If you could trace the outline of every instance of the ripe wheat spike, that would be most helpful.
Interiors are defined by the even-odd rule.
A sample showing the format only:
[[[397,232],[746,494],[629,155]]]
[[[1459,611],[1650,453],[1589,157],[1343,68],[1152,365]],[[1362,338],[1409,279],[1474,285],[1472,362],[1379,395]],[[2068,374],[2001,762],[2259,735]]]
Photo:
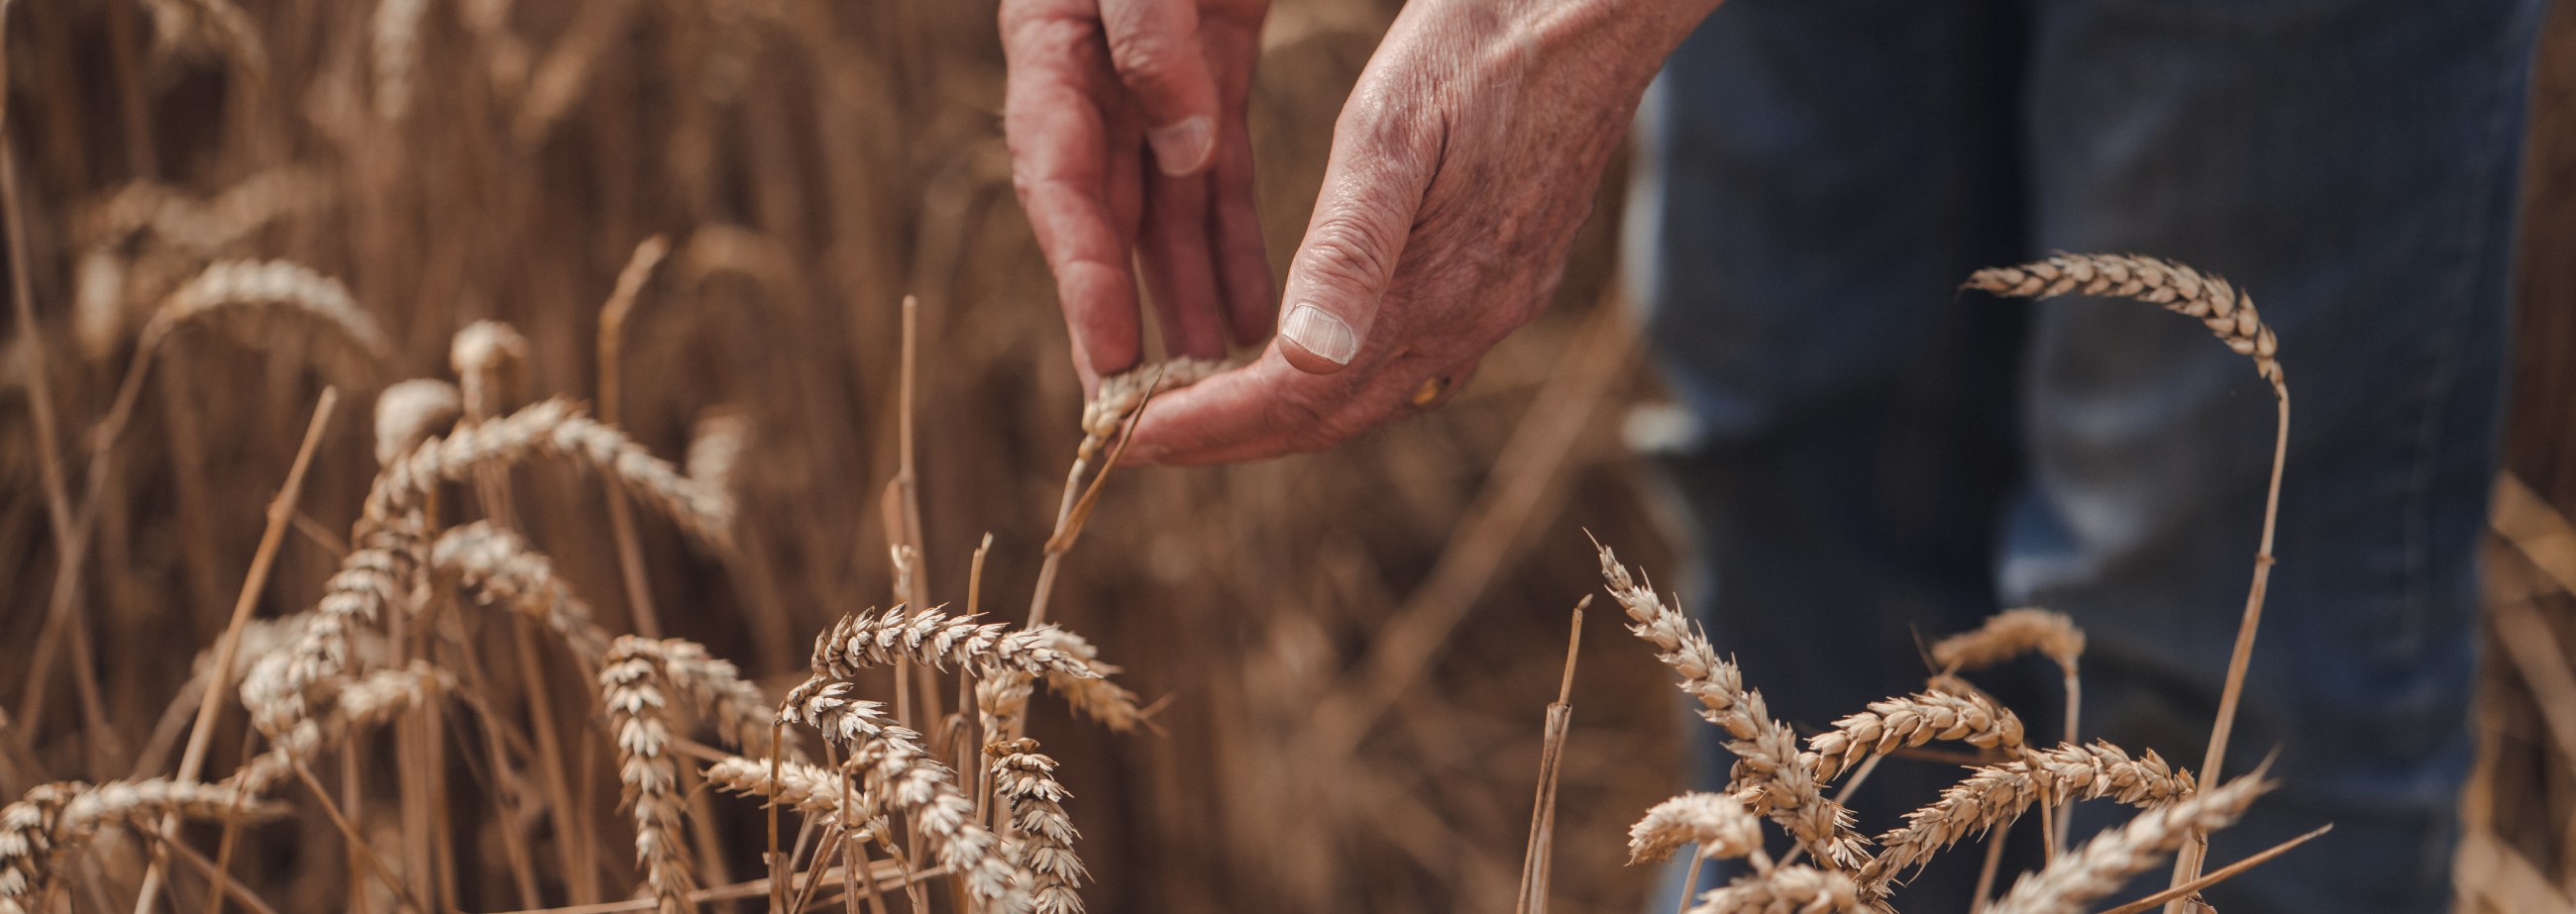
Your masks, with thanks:
[[[2106,741],[2085,746],[2065,745],[2029,753],[2025,758],[1974,769],[1966,779],[1945,789],[1937,801],[1907,814],[1907,824],[1878,838],[1883,850],[1862,873],[1863,884],[1882,886],[1960,841],[2015,822],[2046,794],[2061,802],[2107,798],[2129,806],[2152,806],[2190,796],[2197,788],[2191,773],[2177,770],[2151,750],[2136,758]]]
[[[2195,833],[2205,834],[2232,825],[2256,797],[2273,786],[2258,771],[2221,786],[2142,813],[2121,827],[2107,831],[2037,872],[2023,876],[1989,911],[1993,914],[2081,914],[2091,902],[2118,890],[2132,878],[2154,867]]]
[[[986,747],[986,753],[992,757],[993,794],[1007,805],[1007,821],[1021,844],[1020,855],[1031,876],[1030,894],[1033,914],[1079,914],[1085,909],[1078,888],[1087,874],[1072,844],[1079,836],[1061,802],[1071,796],[1055,778],[1056,761],[1036,751],[1037,741],[1025,738]]]
[[[1706,639],[1679,609],[1665,604],[1651,587],[1637,583],[1606,545],[1598,550],[1606,587],[1631,618],[1630,632],[1656,647],[1659,659],[1682,677],[1680,689],[1703,704],[1702,715],[1728,732],[1727,749],[1738,756],[1737,779],[1730,793],[1755,792],[1757,809],[1775,820],[1821,861],[1838,870],[1856,871],[1869,859],[1865,840],[1854,831],[1850,812],[1822,794],[1813,758],[1802,758],[1793,731],[1770,717],[1759,692],[1744,688],[1741,673],[1733,663],[1719,660]]]
[[[1713,859],[1744,857],[1762,848],[1758,819],[1733,797],[1707,792],[1687,792],[1657,804],[1629,829],[1630,864],[1666,861],[1682,844],[1698,844],[1698,857]]]
[[[2233,351],[2252,358],[2260,375],[2278,387],[2284,383],[2277,357],[2278,343],[2273,330],[2262,321],[2251,299],[2219,276],[2206,275],[2186,265],[2145,256],[2096,254],[2086,255],[2061,254],[2042,261],[1976,271],[1964,285],[2000,296],[2042,298],[2071,294],[2130,298],[2159,305],[2171,311],[2199,319]]]
[[[2017,754],[2023,747],[2024,727],[2016,715],[1982,695],[1927,692],[1905,697],[1884,699],[1870,703],[1866,712],[1838,719],[1834,729],[1814,736],[1809,744],[1817,756],[1816,777],[1828,781],[1872,755],[1881,755],[1902,747],[1917,747],[1938,738]]]

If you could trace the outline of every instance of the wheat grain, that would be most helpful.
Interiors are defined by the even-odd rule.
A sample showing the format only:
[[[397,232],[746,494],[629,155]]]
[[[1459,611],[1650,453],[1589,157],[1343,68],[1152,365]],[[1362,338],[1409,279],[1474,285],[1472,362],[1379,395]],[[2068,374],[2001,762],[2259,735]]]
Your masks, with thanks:
[[[1631,618],[1630,632],[1656,647],[1659,659],[1682,677],[1681,690],[1703,704],[1702,716],[1728,732],[1727,749],[1738,756],[1737,777],[1729,792],[1754,797],[1748,805],[1778,822],[1802,845],[1830,867],[1847,871],[1859,869],[1868,859],[1865,840],[1853,831],[1850,812],[1821,794],[1813,756],[1802,758],[1793,731],[1769,716],[1760,692],[1744,689],[1740,670],[1732,663],[1719,660],[1706,639],[1679,609],[1666,605],[1650,586],[1638,584],[1606,545],[1598,550],[1606,587]]]
[[[475,593],[478,602],[487,605],[498,603],[541,623],[562,637],[575,655],[587,666],[598,664],[609,647],[609,635],[593,620],[591,610],[555,572],[550,558],[528,546],[518,535],[484,521],[477,521],[443,532],[430,551],[430,565],[441,573],[454,575]]]
[[[1728,885],[1706,893],[1689,914],[1828,914],[1863,910],[1864,901],[1860,890],[1848,876],[1800,864],[1774,867],[1738,878]]]
[[[1689,792],[1670,798],[1653,807],[1629,829],[1630,864],[1665,861],[1683,844],[1698,844],[1697,856],[1705,860],[1742,857],[1761,850],[1761,838],[1757,818],[1733,797],[1708,792]]]
[[[2067,668],[2075,665],[2086,647],[2085,634],[2063,614],[2034,607],[2007,610],[1988,618],[1979,629],[1946,637],[1930,648],[1933,663],[1946,669],[1967,670],[1991,666],[2028,652],[2036,652]]]
[[[2159,305],[2171,311],[2199,319],[2233,351],[2253,358],[2259,374],[2277,387],[2283,383],[2276,335],[2261,319],[2251,299],[2220,277],[2201,273],[2186,265],[2138,255],[2060,255],[2039,262],[1977,271],[1964,285],[2000,296],[2042,298],[2073,294],[2131,298]]]
[[[2023,876],[1989,911],[1993,914],[2074,914],[2084,911],[2087,903],[2118,890],[2132,878],[2152,868],[2194,834],[2204,834],[2232,825],[2254,799],[2272,787],[2259,770],[2229,783],[2141,813],[2120,828],[2105,832],[2037,872]]]
[[[1021,739],[989,746],[984,750],[992,757],[993,793],[1007,804],[1007,819],[1021,841],[1020,856],[1031,877],[1029,892],[1033,914],[1078,914],[1085,909],[1078,890],[1087,874],[1072,844],[1079,836],[1061,802],[1070,796],[1055,777],[1056,761],[1038,752],[1036,740]]]
[[[1872,755],[1884,754],[1900,747],[1917,747],[1935,739],[1960,741],[2013,754],[2023,749],[2024,727],[2016,715],[1980,694],[1955,694],[1935,691],[1871,702],[1866,712],[1839,719],[1832,730],[1816,735],[1809,744],[1818,757],[1815,768],[1818,779],[1828,781]]]
[[[2024,758],[1973,769],[1967,778],[1947,788],[1936,802],[1908,813],[1906,825],[1880,836],[1881,854],[1862,871],[1861,882],[1880,887],[1958,842],[2013,823],[2045,795],[2053,795],[2059,802],[2108,798],[2125,805],[2146,806],[2171,802],[2194,793],[2197,785],[2189,771],[2177,771],[2152,750],[2134,758],[2117,746],[2099,741],[2087,746],[2064,745],[2030,753]]]
[[[626,636],[614,641],[603,658],[598,678],[610,732],[618,748],[625,803],[631,808],[636,825],[635,854],[662,914],[676,914],[688,908],[687,895],[695,887],[684,860],[683,808],[677,797],[677,769],[668,752],[672,737],[662,685],[663,643]]]
[[[462,403],[458,389],[453,384],[437,379],[420,378],[402,381],[389,386],[378,395],[375,406],[374,426],[376,445],[375,454],[379,465],[390,463],[450,426],[461,415]]]

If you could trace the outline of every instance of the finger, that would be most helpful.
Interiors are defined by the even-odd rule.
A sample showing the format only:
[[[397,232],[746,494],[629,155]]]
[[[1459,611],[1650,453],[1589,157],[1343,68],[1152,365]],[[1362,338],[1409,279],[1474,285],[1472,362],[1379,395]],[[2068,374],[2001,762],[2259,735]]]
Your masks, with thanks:
[[[1344,398],[1338,411],[1302,428],[1218,447],[1158,454],[1158,462],[1167,465],[1201,465],[1250,461],[1290,454],[1323,451],[1387,423],[1434,409],[1455,397],[1475,370],[1478,360],[1472,358],[1439,372],[1424,372],[1427,360],[1404,358],[1379,368],[1357,392]],[[1437,378],[1443,382],[1431,398],[1420,397],[1427,381]]]
[[[1143,226],[1139,236],[1142,263],[1162,331],[1164,347],[1169,354],[1221,359],[1227,352],[1217,273],[1209,238],[1210,209],[1208,175],[1179,178],[1160,176],[1148,177]]]
[[[1196,0],[1102,0],[1099,11],[1116,73],[1137,100],[1145,116],[1146,136],[1159,169],[1171,176],[1195,175],[1204,168],[1216,137],[1217,92],[1199,36],[1199,14]]]
[[[1166,456],[1229,450],[1245,443],[1272,439],[1315,424],[1334,410],[1360,372],[1331,376],[1310,375],[1289,366],[1274,346],[1248,365],[1155,397],[1144,410],[1125,457],[1131,463],[1161,463]]]
[[[1109,97],[1117,83],[1109,70],[1105,42],[1096,28],[1081,19],[1044,14],[1042,3],[1014,1],[1002,5],[1001,24],[1008,69],[1004,124],[1012,156],[1014,187],[1053,274],[1073,344],[1075,365],[1088,391],[1096,389],[1099,376],[1130,367],[1138,361],[1138,320],[1127,233],[1120,230],[1111,199],[1109,120],[1099,99]]]
[[[1219,87],[1225,115],[1209,169],[1213,258],[1226,318],[1236,345],[1255,346],[1274,332],[1277,316],[1274,280],[1258,210],[1253,151],[1248,122],[1252,61],[1258,54],[1257,19],[1250,24],[1224,19],[1203,20],[1202,31],[1216,61],[1241,60],[1242,66],[1219,68]]]
[[[1316,375],[1339,372],[1366,351],[1378,306],[1394,278],[1415,215],[1432,176],[1435,152],[1427,142],[1429,127],[1400,100],[1374,98],[1364,78],[1362,91],[1351,97],[1336,128],[1333,149],[1313,216],[1291,265],[1284,292],[1279,349],[1293,367]]]

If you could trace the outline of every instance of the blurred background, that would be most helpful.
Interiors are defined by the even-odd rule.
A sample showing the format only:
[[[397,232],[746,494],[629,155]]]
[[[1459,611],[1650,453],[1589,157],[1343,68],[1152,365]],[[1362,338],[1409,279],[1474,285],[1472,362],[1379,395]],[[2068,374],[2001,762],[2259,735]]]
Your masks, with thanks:
[[[0,797],[51,779],[168,771],[172,709],[198,652],[221,633],[274,493],[324,382],[351,398],[324,440],[259,615],[286,615],[315,601],[375,468],[368,404],[392,380],[448,376],[450,336],[480,318],[510,322],[532,343],[518,403],[557,395],[598,402],[599,311],[634,249],[657,234],[672,246],[627,319],[618,422],[658,455],[677,460],[704,416],[747,418],[739,549],[717,556],[646,517],[637,546],[659,629],[703,642],[778,690],[802,675],[812,634],[844,613],[893,602],[881,493],[897,469],[902,297],[919,297],[918,458],[929,592],[962,603],[971,551],[990,532],[983,604],[1013,618],[1033,583],[1075,442],[1080,398],[1048,276],[1013,197],[998,118],[1004,77],[989,3],[918,0],[31,0],[6,7],[6,121],[38,335],[9,332],[0,378],[0,672]],[[1510,908],[1522,857],[1546,704],[1555,697],[1570,607],[1598,583],[1585,531],[1678,578],[1621,441],[1621,417],[1655,395],[1609,270],[1622,176],[1614,168],[1552,310],[1495,352],[1453,404],[1331,453],[1221,469],[1121,471],[1065,565],[1051,616],[1094,640],[1160,710],[1157,731],[1122,737],[1043,713],[1032,730],[1062,762],[1098,911],[1496,911]],[[2576,863],[2576,508],[2576,86],[2576,24],[2563,8],[2545,38],[2528,197],[2521,366],[2491,587],[2498,632],[2481,713],[2482,765],[2468,796],[2462,879],[2471,909],[2567,910]],[[106,415],[150,309],[208,262],[283,257],[339,279],[385,329],[397,357],[374,377],[314,370],[307,339],[191,338],[165,348],[100,481],[97,527],[71,581],[48,520],[30,398],[40,374],[76,483],[93,471],[81,436]],[[1625,826],[1676,787],[1680,718],[1651,654],[1595,613],[1582,651],[1556,831],[1557,911],[1638,911],[1654,874],[1623,866]],[[1379,0],[1278,0],[1268,20],[1252,113],[1272,253],[1284,259],[1303,228],[1339,106],[1397,5]],[[516,475],[520,524],[616,631],[637,624],[599,485],[538,467]],[[352,895],[328,825],[309,816],[253,833],[234,869],[282,909],[334,908]],[[451,778],[462,910],[515,909],[491,830],[509,828],[461,773]],[[537,835],[597,845],[609,886],[633,883],[614,773],[580,784],[592,830]],[[567,670],[493,668],[492,686],[582,719],[589,686]],[[724,803],[714,827],[738,876],[758,865],[758,823],[748,804]],[[80,909],[127,910],[129,877],[76,897]],[[37,636],[64,585],[76,587],[77,624]],[[139,852],[110,841],[87,867],[129,873]],[[399,828],[392,803],[359,811],[363,827]],[[581,900],[560,873],[543,883],[547,904]],[[217,772],[243,751],[234,732],[216,741]],[[614,764],[593,739],[583,770]]]

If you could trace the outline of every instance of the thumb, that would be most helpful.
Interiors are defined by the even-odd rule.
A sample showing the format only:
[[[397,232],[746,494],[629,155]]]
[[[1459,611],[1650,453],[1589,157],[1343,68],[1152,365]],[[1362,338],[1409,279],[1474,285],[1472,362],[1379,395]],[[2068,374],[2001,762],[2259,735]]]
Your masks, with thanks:
[[[1207,166],[1217,138],[1218,92],[1200,35],[1196,0],[1103,0],[1100,6],[1101,20],[1115,71],[1139,104],[1148,128],[1146,137],[1159,169],[1172,177],[1192,176]]]
[[[1332,374],[1349,365],[1366,345],[1381,303],[1392,282],[1431,176],[1431,157],[1425,145],[1408,141],[1404,123],[1365,123],[1361,111],[1373,108],[1380,113],[1402,109],[1376,108],[1356,96],[1339,126],[1313,217],[1291,265],[1284,289],[1279,351],[1292,366],[1311,374]]]

